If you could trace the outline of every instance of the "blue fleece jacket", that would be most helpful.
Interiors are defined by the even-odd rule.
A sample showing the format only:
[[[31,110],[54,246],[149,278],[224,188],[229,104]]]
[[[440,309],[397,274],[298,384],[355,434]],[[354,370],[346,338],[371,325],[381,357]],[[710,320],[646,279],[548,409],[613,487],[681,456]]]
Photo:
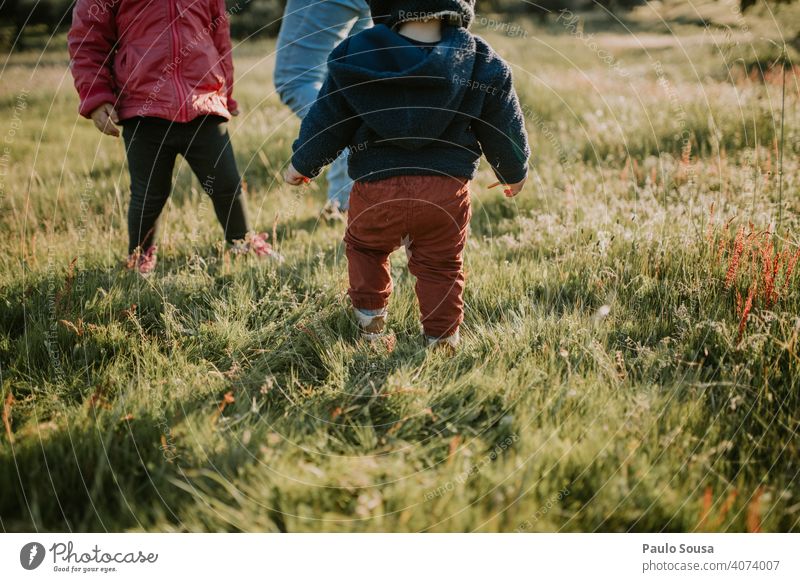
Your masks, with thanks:
[[[346,148],[350,150],[348,172],[353,180],[372,181],[400,175],[443,175],[474,178],[481,154],[485,155],[499,180],[504,183],[516,183],[526,177],[530,152],[521,109],[513,86],[510,68],[485,41],[461,27],[444,26],[442,41],[432,48],[422,48],[384,25],[378,25],[345,40],[332,51],[328,61],[329,74],[316,100],[303,120],[299,137],[293,144],[292,164],[304,176],[314,178]]]

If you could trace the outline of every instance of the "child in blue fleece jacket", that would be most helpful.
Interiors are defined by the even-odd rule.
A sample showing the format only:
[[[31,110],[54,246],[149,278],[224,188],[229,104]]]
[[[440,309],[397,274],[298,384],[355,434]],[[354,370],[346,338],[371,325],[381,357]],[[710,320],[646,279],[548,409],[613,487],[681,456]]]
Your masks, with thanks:
[[[402,244],[409,253],[409,268],[416,277],[423,326],[429,345],[457,345],[463,316],[463,282],[462,256],[470,214],[468,183],[475,176],[481,155],[485,155],[508,197],[516,195],[524,186],[530,152],[521,109],[513,86],[510,68],[484,40],[467,31],[474,14],[474,0],[375,0],[369,2],[375,26],[343,41],[329,56],[329,75],[303,123],[284,179],[293,186],[314,178],[346,148],[350,148],[348,173],[354,181],[345,239],[350,275],[350,297],[363,333],[372,340],[383,332],[392,285],[387,256]]]

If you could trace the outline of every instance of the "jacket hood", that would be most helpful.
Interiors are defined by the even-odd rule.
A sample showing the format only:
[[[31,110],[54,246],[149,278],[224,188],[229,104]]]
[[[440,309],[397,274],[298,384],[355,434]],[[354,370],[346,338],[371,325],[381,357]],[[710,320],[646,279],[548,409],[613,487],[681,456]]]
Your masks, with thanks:
[[[472,76],[475,60],[476,46],[474,37],[463,28],[445,26],[442,41],[429,50],[421,48],[384,25],[377,25],[343,41],[331,54],[328,63],[330,75],[347,102],[364,123],[382,138],[403,149],[416,150],[434,141],[446,130],[457,113]]]

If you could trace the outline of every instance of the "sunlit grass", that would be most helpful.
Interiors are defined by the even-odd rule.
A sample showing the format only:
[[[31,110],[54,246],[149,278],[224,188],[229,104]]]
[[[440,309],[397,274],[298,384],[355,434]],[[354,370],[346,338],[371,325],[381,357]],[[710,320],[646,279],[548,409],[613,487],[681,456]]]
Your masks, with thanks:
[[[620,78],[586,46],[551,23],[547,31],[528,24],[526,39],[479,29],[512,62],[535,152],[528,188],[513,202],[485,188],[492,180],[485,165],[473,187],[474,215],[466,259],[468,276],[463,350],[453,359],[423,351],[412,282],[401,253],[393,259],[396,286],[389,323],[398,343],[391,354],[361,344],[348,314],[341,226],[319,221],[325,182],[295,191],[277,181],[299,124],[279,102],[271,88],[272,42],[248,43],[237,48],[238,97],[245,113],[230,125],[256,225],[270,232],[276,219],[277,246],[287,259],[281,266],[223,255],[211,206],[186,167],[180,167],[166,214],[157,275],[146,280],[122,270],[128,179],[121,145],[80,120],[64,52],[50,52],[41,67],[29,52],[13,56],[2,75],[3,139],[19,109],[0,201],[0,374],[5,426],[0,443],[0,525],[6,530],[535,531],[648,530],[781,531],[798,529],[800,293],[797,276],[774,304],[754,306],[742,335],[735,290],[725,288],[727,264],[707,238],[734,217],[763,231],[777,216],[780,83],[731,76],[700,28],[681,27],[690,44],[667,35],[657,50],[638,47],[632,34],[617,30],[596,37],[631,74]],[[797,76],[787,77],[783,223],[774,243],[787,252],[797,248],[799,134]]]

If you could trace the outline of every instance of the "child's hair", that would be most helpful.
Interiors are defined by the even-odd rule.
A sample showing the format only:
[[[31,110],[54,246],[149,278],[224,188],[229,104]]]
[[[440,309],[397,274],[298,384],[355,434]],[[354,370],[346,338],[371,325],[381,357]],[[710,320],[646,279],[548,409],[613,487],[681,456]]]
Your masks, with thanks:
[[[368,0],[373,19],[376,24],[384,24],[392,28],[404,22],[437,19],[445,20],[450,24],[468,28],[474,18],[474,10],[475,0]]]

